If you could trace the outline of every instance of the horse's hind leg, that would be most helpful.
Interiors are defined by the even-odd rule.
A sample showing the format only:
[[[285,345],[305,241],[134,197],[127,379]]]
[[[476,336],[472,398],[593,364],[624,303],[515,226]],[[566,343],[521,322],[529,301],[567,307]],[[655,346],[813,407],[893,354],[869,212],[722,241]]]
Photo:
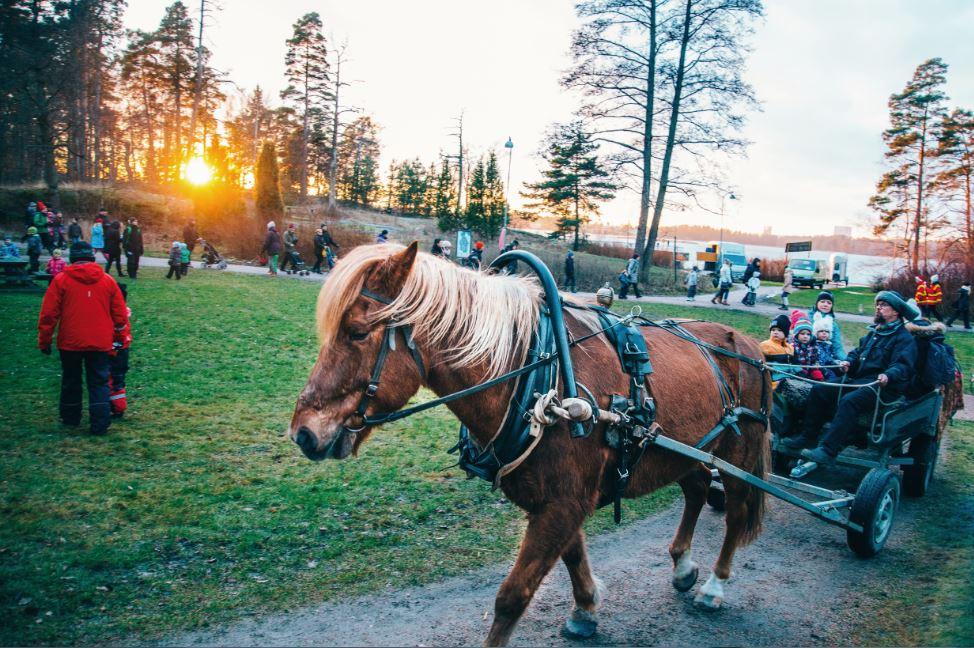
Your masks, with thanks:
[[[542,580],[576,537],[586,514],[577,502],[556,502],[547,505],[542,512],[529,515],[528,527],[513,568],[500,587],[495,602],[495,616],[485,644],[489,646],[506,645],[517,622],[531,600]]]
[[[581,638],[588,638],[594,635],[598,625],[596,610],[601,601],[603,585],[592,573],[586,551],[584,533],[580,528],[562,555],[562,559],[566,566],[572,583],[575,606],[570,617],[566,620],[565,631],[569,636]]]
[[[679,482],[685,496],[685,506],[679,527],[669,549],[674,565],[672,584],[678,591],[685,592],[692,588],[698,577],[699,567],[691,558],[691,545],[696,523],[706,499],[711,479],[711,472],[701,464]]]

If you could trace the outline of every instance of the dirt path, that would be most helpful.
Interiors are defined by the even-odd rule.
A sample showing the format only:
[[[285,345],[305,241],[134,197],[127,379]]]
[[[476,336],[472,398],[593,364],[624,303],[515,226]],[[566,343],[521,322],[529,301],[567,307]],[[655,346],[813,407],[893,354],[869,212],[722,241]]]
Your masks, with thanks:
[[[715,613],[700,612],[692,604],[693,593],[679,594],[670,585],[670,563],[665,549],[677,524],[681,506],[590,541],[591,563],[607,589],[598,634],[588,642],[569,641],[561,635],[561,626],[571,608],[571,588],[564,568],[559,564],[547,578],[512,637],[512,645],[793,645],[848,644],[849,634],[876,604],[866,591],[879,592],[879,597],[897,585],[889,566],[914,560],[911,542],[922,526],[916,518],[923,509],[923,500],[903,500],[887,547],[876,559],[860,560],[846,547],[844,530],[825,524],[784,503],[773,500],[762,537],[739,553],[724,609]],[[200,632],[170,638],[168,645],[480,645],[491,622],[494,594],[510,565],[502,565],[422,587],[325,604],[257,620],[247,620],[214,631]],[[706,507],[697,530],[694,557],[701,565],[700,583],[704,582],[716,553],[723,530],[723,517]]]

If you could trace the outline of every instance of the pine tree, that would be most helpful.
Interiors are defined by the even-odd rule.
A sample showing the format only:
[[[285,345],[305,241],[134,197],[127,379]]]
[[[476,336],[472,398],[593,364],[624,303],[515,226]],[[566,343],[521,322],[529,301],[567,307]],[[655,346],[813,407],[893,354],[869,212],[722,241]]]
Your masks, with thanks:
[[[265,219],[275,218],[283,214],[283,204],[279,184],[279,174],[277,156],[273,142],[264,142],[258,162],[255,177],[255,200],[258,213]]]
[[[869,206],[880,214],[880,222],[875,228],[876,234],[883,234],[896,222],[902,218],[909,218],[910,246],[910,265],[913,272],[918,274],[920,263],[920,242],[926,227],[930,199],[935,187],[935,175],[930,168],[931,158],[935,158],[940,129],[946,113],[946,96],[943,90],[946,80],[947,65],[938,57],[926,61],[918,66],[911,80],[902,92],[893,94],[889,100],[891,126],[882,135],[888,147],[884,157],[895,165],[884,174],[877,185],[876,194],[869,199]]]
[[[180,168],[187,156],[184,148],[183,129],[184,113],[191,105],[195,73],[192,58],[195,49],[192,31],[192,23],[185,5],[178,0],[169,6],[154,36],[158,44],[158,69],[161,75],[161,90],[169,107],[166,113],[166,125],[163,144],[165,179],[175,181],[179,176]]]
[[[942,119],[940,130],[940,137],[937,148],[937,160],[940,171],[935,178],[936,189],[946,203],[956,234],[955,245],[959,247],[969,276],[974,274],[974,133],[974,112],[968,110],[956,109]]]
[[[487,236],[484,231],[487,227],[485,204],[485,196],[487,188],[485,173],[485,165],[482,158],[474,166],[467,187],[467,202],[464,214],[463,223],[466,228],[476,231]]]
[[[431,183],[433,196],[431,203],[431,216],[437,219],[438,227],[441,231],[450,231],[456,229],[462,222],[457,218],[454,206],[456,200],[455,185],[448,158],[442,158],[439,172]]]
[[[309,155],[315,110],[325,111],[327,103],[331,98],[327,42],[322,32],[323,25],[318,12],[311,12],[303,16],[294,23],[292,37],[286,41],[287,51],[285,59],[288,87],[281,93],[281,97],[292,105],[301,123],[300,140],[297,174],[301,198],[307,197],[309,181]]]
[[[542,155],[548,166],[542,173],[544,181],[525,185],[528,190],[521,195],[535,201],[529,208],[547,211],[559,217],[554,235],[564,236],[570,234],[574,235],[573,250],[579,249],[581,227],[594,215],[598,213],[598,202],[613,199],[618,186],[612,182],[611,175],[603,166],[597,155],[598,145],[585,130],[581,122],[577,121],[566,124],[558,125],[550,132]]]

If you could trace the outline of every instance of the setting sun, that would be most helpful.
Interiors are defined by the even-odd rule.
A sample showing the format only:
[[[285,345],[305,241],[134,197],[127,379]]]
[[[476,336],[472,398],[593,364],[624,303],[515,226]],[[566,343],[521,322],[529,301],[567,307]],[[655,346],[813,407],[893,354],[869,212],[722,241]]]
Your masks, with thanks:
[[[185,177],[188,182],[195,185],[203,185],[208,183],[212,178],[213,172],[211,167],[200,157],[195,157],[188,161],[185,167]]]

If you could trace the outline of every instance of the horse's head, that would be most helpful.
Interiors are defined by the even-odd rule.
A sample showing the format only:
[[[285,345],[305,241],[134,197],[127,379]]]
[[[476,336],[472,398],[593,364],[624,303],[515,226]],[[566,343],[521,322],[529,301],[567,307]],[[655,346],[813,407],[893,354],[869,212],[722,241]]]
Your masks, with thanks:
[[[322,346],[308,381],[298,398],[288,434],[309,459],[344,458],[356,451],[372,430],[356,412],[366,392],[381,349],[386,345],[386,329],[392,315],[386,307],[399,294],[412,270],[417,255],[417,242],[402,250],[393,250],[389,255],[354,251],[338,265],[319,295],[318,315]],[[379,388],[369,400],[365,412],[367,416],[394,411],[404,406],[421,385],[423,379],[401,335],[395,334],[395,349],[388,348]]]

